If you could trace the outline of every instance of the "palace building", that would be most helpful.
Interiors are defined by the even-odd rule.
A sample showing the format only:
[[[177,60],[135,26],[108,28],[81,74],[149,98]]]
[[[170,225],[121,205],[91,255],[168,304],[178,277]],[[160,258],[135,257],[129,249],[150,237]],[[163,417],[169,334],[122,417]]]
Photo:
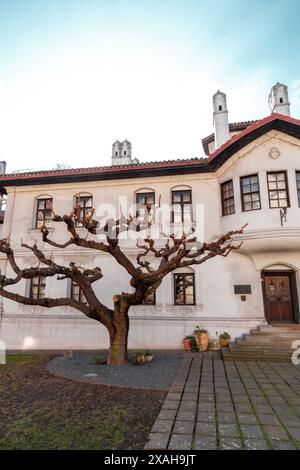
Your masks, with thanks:
[[[300,120],[291,117],[287,86],[278,83],[272,88],[269,98],[270,114],[261,120],[235,123],[229,123],[226,95],[219,91],[213,97],[214,133],[202,139],[203,157],[190,159],[143,163],[133,157],[131,144],[128,140],[113,143],[111,166],[28,172],[5,174],[5,165],[1,176],[2,210],[0,214],[0,237],[9,237],[19,266],[28,267],[38,264],[31,252],[21,247],[21,237],[28,245],[38,240],[42,249],[61,264],[69,265],[72,261],[84,267],[101,266],[104,277],[95,284],[95,290],[104,304],[111,307],[113,295],[130,289],[128,273],[105,253],[89,251],[71,245],[62,251],[42,244],[40,228],[43,223],[48,227],[52,239],[61,243],[69,238],[64,224],[52,223],[52,208],[59,214],[71,213],[75,204],[80,204],[84,215],[94,207],[96,211],[109,206],[119,207],[120,198],[130,205],[171,205],[170,225],[174,233],[184,224],[196,224],[202,213],[204,240],[209,241],[222,234],[248,224],[243,234],[237,237],[237,242],[244,240],[241,249],[225,258],[217,257],[201,265],[175,271],[166,277],[154,295],[150,296],[143,305],[132,307],[129,313],[131,324],[129,336],[129,348],[179,348],[185,335],[189,334],[198,325],[209,330],[212,335],[226,331],[235,339],[256,326],[277,323],[299,324],[300,265]],[[70,307],[49,309],[19,304],[3,298],[0,337],[10,349],[34,348],[39,349],[91,349],[108,347],[107,329]],[[69,296],[84,302],[79,288],[66,280],[58,281],[55,277],[21,281],[14,289],[21,294],[36,298],[40,296],[59,297]],[[120,243],[125,253],[135,261],[137,250],[134,240],[124,239]],[[1,255],[1,273],[9,269],[5,257]],[[153,209],[153,228],[159,223]],[[79,233],[85,233],[83,228],[78,227]]]

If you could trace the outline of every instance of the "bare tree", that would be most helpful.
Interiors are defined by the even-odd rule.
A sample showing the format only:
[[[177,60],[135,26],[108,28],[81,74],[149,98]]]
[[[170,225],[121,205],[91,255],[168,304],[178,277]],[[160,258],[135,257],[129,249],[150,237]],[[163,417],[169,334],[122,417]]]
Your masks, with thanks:
[[[141,304],[147,296],[156,290],[165,276],[176,269],[201,264],[217,256],[225,257],[233,250],[238,250],[242,244],[234,245],[233,240],[234,235],[242,233],[244,229],[229,232],[215,240],[208,243],[199,243],[193,233],[181,235],[178,239],[175,235],[167,236],[159,247],[149,234],[142,242],[137,243],[137,252],[136,263],[133,263],[120,247],[119,239],[122,232],[129,229],[138,231],[151,225],[148,216],[151,208],[147,207],[145,221],[141,222],[138,218],[120,216],[119,220],[111,220],[102,225],[93,218],[94,210],[81,221],[79,205],[75,207],[70,215],[58,216],[53,211],[53,222],[66,224],[70,237],[65,243],[59,243],[49,238],[49,232],[46,227],[42,227],[42,239],[46,244],[59,249],[64,249],[71,245],[103,252],[111,256],[126,270],[130,277],[131,293],[122,292],[113,296],[114,307],[110,308],[104,305],[97,296],[92,285],[103,277],[101,268],[96,266],[92,269],[86,269],[76,266],[73,262],[68,266],[58,265],[52,257],[48,258],[38,247],[36,241],[32,247],[22,242],[22,247],[29,249],[36,256],[38,263],[37,267],[20,268],[17,263],[9,239],[0,239],[0,252],[4,253],[15,276],[10,278],[5,275],[0,275],[0,296],[20,303],[30,305],[37,305],[48,308],[64,306],[70,306],[80,311],[88,317],[97,321],[104,325],[108,331],[110,344],[107,363],[111,365],[121,365],[127,362],[127,349],[129,325],[129,318],[128,313],[131,306]],[[32,279],[39,276],[44,277],[56,276],[59,280],[68,278],[77,283],[86,299],[86,303],[82,303],[70,298],[31,298],[5,290],[6,287],[17,285],[22,279]],[[77,229],[78,224],[86,229],[88,235],[84,238],[80,236]],[[105,241],[99,241],[99,237],[88,238],[89,234],[96,235],[103,234]]]

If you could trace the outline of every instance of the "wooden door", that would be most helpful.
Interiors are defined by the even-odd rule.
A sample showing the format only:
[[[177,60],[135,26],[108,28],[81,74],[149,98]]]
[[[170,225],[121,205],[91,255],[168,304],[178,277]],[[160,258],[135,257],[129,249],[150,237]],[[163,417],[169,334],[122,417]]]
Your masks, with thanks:
[[[291,273],[281,274],[264,273],[263,276],[264,293],[266,318],[269,323],[277,322],[294,323],[294,311],[292,290],[291,277]]]

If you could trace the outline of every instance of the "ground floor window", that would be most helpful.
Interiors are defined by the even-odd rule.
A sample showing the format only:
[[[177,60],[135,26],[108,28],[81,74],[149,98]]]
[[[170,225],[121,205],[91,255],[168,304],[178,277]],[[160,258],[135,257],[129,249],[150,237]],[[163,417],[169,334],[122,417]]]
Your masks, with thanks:
[[[194,273],[175,273],[174,276],[174,305],[195,305],[195,290]]]

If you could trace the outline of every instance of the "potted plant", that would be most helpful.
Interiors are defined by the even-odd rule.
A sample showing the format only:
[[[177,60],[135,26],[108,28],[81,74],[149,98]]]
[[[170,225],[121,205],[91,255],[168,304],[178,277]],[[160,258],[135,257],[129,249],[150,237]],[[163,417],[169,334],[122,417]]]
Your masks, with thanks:
[[[153,354],[151,352],[147,350],[148,351],[145,351],[144,355],[147,362],[151,362],[153,359]]]
[[[135,353],[135,358],[133,363],[136,365],[140,366],[145,364],[146,363],[146,359],[145,354],[143,351],[138,351],[136,352]]]
[[[187,337],[186,335],[183,341],[185,351],[189,351],[189,352],[197,350],[197,346],[195,341],[195,337],[191,335],[188,335]]]
[[[199,351],[203,352],[207,350],[209,338],[208,335],[208,331],[205,329],[200,329],[200,327],[198,325],[194,331],[194,337]]]
[[[231,338],[231,336],[226,332],[225,332],[221,334],[219,338],[219,342],[221,347],[227,347],[229,345]]]

